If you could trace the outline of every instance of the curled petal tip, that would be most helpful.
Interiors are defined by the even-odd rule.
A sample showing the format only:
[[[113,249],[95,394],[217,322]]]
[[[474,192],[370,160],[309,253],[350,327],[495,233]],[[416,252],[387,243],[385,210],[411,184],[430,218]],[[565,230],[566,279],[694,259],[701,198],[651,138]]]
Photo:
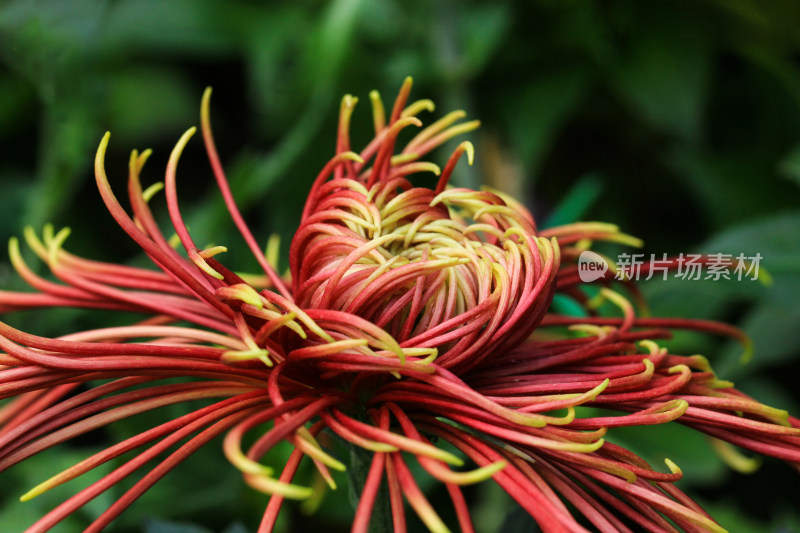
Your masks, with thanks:
[[[749,363],[752,359],[754,354],[754,348],[752,340],[746,336],[741,342],[743,343],[744,350],[740,357],[740,363],[745,364]]]
[[[199,255],[205,259],[213,257],[221,253],[224,253],[228,251],[227,247],[223,246],[214,246],[207,249],[198,252]]]
[[[665,457],[664,461],[667,466],[670,470],[672,474],[677,474],[682,476],[683,475],[682,471],[679,466],[670,459]]]
[[[425,162],[419,165],[419,171],[427,171],[432,173],[436,176],[441,176],[441,169],[437,164]]]
[[[363,164],[364,160],[360,155],[351,151],[346,152],[342,152],[340,155],[341,158],[345,160],[354,161]]]
[[[419,118],[411,116],[413,117],[404,117],[400,119],[393,125],[393,130],[395,127],[397,131],[409,125],[413,125],[419,127],[423,125],[422,121]]]
[[[462,149],[466,152],[467,156],[468,164],[472,167],[474,160],[474,145],[469,141],[465,141],[461,143]]]
[[[758,470],[761,464],[761,459],[758,457],[749,457],[740,452],[737,448],[725,441],[715,438],[710,438],[712,447],[720,459],[731,468],[736,471],[743,474],[749,474]]]
[[[246,304],[249,304],[258,309],[263,308],[263,303],[258,292],[249,285],[241,282],[240,284],[227,286],[218,288],[216,292],[218,297],[228,300],[237,300]]]
[[[679,364],[668,368],[668,373],[672,374],[679,373],[687,372],[691,372],[691,368],[690,370],[689,367],[684,364]]]
[[[164,189],[164,182],[156,182],[150,186],[142,192],[142,198],[146,201],[144,202],[149,202],[152,198],[152,197],[163,189]]]
[[[504,460],[498,460],[500,461],[493,462],[474,470],[466,472],[451,472],[449,481],[459,485],[469,485],[483,482],[493,477],[498,472],[504,469],[508,464],[508,462]]]
[[[428,99],[424,99],[413,103],[409,106],[401,113],[401,117],[414,116],[423,111],[433,112],[435,110],[435,106],[434,102]]]
[[[258,360],[262,362],[265,366],[270,367],[274,365],[273,361],[269,358],[269,352],[265,349],[254,349],[250,350],[233,350],[224,352],[221,357],[222,361],[226,363],[233,364],[240,362],[247,361]]]
[[[207,264],[205,260],[198,254],[196,257],[191,257],[192,260],[197,267],[210,276],[217,279],[222,280],[224,279],[224,276],[220,273]]]

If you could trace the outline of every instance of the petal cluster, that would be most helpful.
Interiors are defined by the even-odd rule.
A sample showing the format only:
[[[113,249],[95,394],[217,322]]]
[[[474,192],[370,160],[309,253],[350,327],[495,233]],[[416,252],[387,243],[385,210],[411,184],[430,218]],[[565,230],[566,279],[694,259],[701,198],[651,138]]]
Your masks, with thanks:
[[[405,85],[396,103],[390,126],[385,126],[379,96],[371,96],[376,120],[376,138],[360,155],[341,150],[332,162],[336,169],[325,168],[311,188],[299,228],[291,244],[292,289],[297,304],[307,309],[327,309],[359,316],[390,334],[405,349],[437,350],[437,363],[445,368],[466,370],[526,339],[546,312],[554,291],[559,259],[556,241],[538,237],[531,215],[522,207],[493,192],[446,187],[458,159],[466,152],[471,163],[474,150],[469,142],[459,145],[442,173],[436,165],[418,160],[441,141],[464,127],[449,124],[461,115],[454,113],[419,132],[398,154],[394,155],[397,134],[404,128],[422,126],[414,114],[432,105],[423,100],[403,109],[410,84]],[[342,103],[338,147],[343,150],[349,145],[347,127],[356,99],[347,96]],[[408,175],[427,170],[439,175],[436,188],[414,187]]]
[[[376,136],[360,153],[350,150],[349,126],[357,99],[348,95],[342,101],[335,154],[313,183],[289,252],[289,274],[280,276],[273,245],[265,255],[237,208],[214,145],[209,118],[209,92],[204,96],[201,117],[203,138],[213,172],[234,224],[261,267],[257,274],[240,274],[220,260],[226,247],[197,248],[181,216],[177,182],[178,160],[195,129],[182,136],[170,158],[163,182],[144,188],[140,177],[149,152],[131,154],[126,209],[111,189],[104,166],[108,135],[101,142],[96,161],[97,187],[112,217],[154,263],[152,270],[79,258],[63,249],[68,230],[25,231],[25,241],[53,275],[43,278],[25,263],[16,238],[8,248],[14,267],[34,290],[26,293],[0,291],[0,313],[53,306],[139,312],[145,318],[129,325],[69,333],[56,339],[33,336],[0,321],[0,398],[14,398],[0,409],[0,471],[88,431],[167,405],[187,404],[184,413],[109,447],[30,489],[25,500],[127,454],[124,462],[40,519],[29,531],[45,531],[130,475],[139,477],[86,531],[100,531],[175,466],[216,437],[223,436],[223,453],[252,488],[272,495],[258,530],[271,531],[284,501],[317,496],[300,468],[305,461],[330,489],[336,487],[336,471],[347,470],[342,449],[367,460],[352,531],[366,532],[374,515],[389,516],[395,531],[405,531],[405,515],[411,508],[431,531],[474,531],[462,486],[492,478],[547,531],[723,530],[718,524],[672,483],[681,478],[680,468],[667,458],[665,472],[612,442],[615,427],[680,422],[724,442],[800,465],[800,423],[783,411],[760,404],[715,375],[706,357],[673,354],[656,342],[680,328],[742,338],[736,329],[712,322],[636,317],[634,284],[613,281],[613,269],[591,285],[580,282],[576,265],[579,254],[597,241],[639,244],[610,224],[580,223],[541,231],[521,204],[497,191],[454,188],[447,183],[461,157],[473,158],[472,144],[463,141],[442,168],[421,159],[441,144],[478,126],[456,111],[424,128],[417,115],[434,109],[430,100],[407,103],[412,81],[406,80],[388,117],[377,93],[370,94]],[[446,525],[413,476],[413,462],[447,488],[457,521]],[[162,232],[149,205],[162,189],[175,238]],[[557,292],[584,310],[580,318],[553,314],[551,304]],[[263,457],[280,442],[291,442],[293,452],[285,465],[266,464]],[[433,187],[415,186],[421,171],[437,175]],[[407,127],[420,129],[401,149],[396,140]],[[740,458],[729,444],[718,444],[728,456]]]

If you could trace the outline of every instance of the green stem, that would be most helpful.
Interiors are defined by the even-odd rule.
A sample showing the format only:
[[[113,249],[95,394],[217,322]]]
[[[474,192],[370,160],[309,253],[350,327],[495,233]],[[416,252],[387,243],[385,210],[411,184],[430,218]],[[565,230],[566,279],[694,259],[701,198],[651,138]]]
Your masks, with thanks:
[[[370,469],[374,453],[370,451],[348,443],[350,451],[350,463],[347,470],[349,481],[349,495],[352,506],[356,509]],[[369,528],[369,533],[392,533],[392,519],[389,505],[388,490],[384,479],[381,484],[374,505]]]

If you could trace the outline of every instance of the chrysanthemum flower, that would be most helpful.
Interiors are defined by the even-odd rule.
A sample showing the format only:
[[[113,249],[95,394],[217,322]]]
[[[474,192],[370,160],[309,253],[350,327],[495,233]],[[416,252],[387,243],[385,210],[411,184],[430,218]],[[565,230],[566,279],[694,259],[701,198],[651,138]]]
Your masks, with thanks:
[[[375,507],[386,505],[395,531],[405,531],[405,514],[411,508],[431,531],[474,531],[461,486],[493,479],[546,531],[723,530],[694,502],[672,484],[682,476],[679,467],[666,458],[667,472],[654,468],[632,452],[603,440],[615,427],[679,422],[739,447],[800,464],[800,423],[783,411],[762,405],[716,377],[705,357],[676,355],[655,343],[681,327],[741,337],[734,328],[710,322],[637,317],[625,294],[636,295],[630,283],[617,284],[611,271],[588,291],[577,275],[576,258],[595,241],[637,242],[610,224],[582,223],[540,231],[524,206],[499,192],[448,187],[448,179],[464,154],[472,164],[473,145],[461,143],[442,169],[421,159],[444,142],[477,126],[457,110],[419,131],[401,150],[395,146],[400,131],[423,126],[417,115],[434,107],[428,99],[406,105],[411,83],[407,79],[388,116],[377,93],[370,94],[376,137],[359,153],[351,151],[348,130],[356,99],[347,95],[342,102],[335,155],[315,180],[289,251],[290,274],[278,275],[274,241],[264,253],[237,210],[216,151],[209,122],[209,91],[202,101],[202,133],[211,166],[231,216],[263,271],[257,275],[237,274],[216,258],[225,248],[198,249],[181,217],[176,182],[178,160],[194,129],[182,136],[169,161],[164,182],[143,189],[139,176],[150,151],[130,155],[127,210],[109,186],[103,162],[110,136],[101,141],[95,164],[98,189],[113,218],[153,261],[155,270],[81,259],[63,249],[68,230],[25,231],[25,241],[54,275],[43,279],[24,263],[16,238],[9,243],[11,262],[35,292],[0,292],[0,312],[55,306],[141,312],[150,316],[135,324],[70,333],[55,339],[39,337],[0,322],[0,396],[13,399],[0,409],[0,471],[88,431],[164,406],[205,399],[203,406],[117,443],[43,482],[22,496],[23,501],[125,455],[113,470],[42,517],[29,531],[44,531],[130,475],[139,479],[86,530],[98,532],[193,451],[224,434],[223,453],[254,489],[271,494],[259,531],[271,531],[284,500],[311,497],[307,480],[295,480],[300,462],[307,459],[333,488],[332,471],[347,468],[329,444],[335,436],[369,459],[351,529],[367,532]],[[458,523],[445,524],[412,476],[412,461],[447,487]],[[181,252],[155,222],[148,201],[162,189]],[[549,313],[556,292],[589,310],[587,319]],[[285,465],[262,464],[263,456],[283,440],[294,445]],[[423,171],[439,175],[435,189],[416,186],[411,175]],[[617,318],[603,317],[592,311],[602,299],[618,308]],[[614,410],[616,415],[588,416],[582,405]]]

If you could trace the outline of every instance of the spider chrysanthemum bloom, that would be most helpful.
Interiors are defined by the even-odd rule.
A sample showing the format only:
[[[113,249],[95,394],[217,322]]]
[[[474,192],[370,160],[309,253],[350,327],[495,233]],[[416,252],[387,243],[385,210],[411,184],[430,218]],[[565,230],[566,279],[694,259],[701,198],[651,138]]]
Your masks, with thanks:
[[[330,442],[342,441],[367,460],[352,530],[367,532],[375,507],[386,505],[394,531],[405,531],[406,502],[432,531],[473,530],[462,485],[493,479],[547,531],[583,531],[588,527],[606,531],[653,530],[720,531],[715,521],[671,483],[681,478],[680,468],[667,459],[668,472],[657,471],[632,452],[603,440],[616,427],[677,421],[744,448],[800,464],[800,424],[784,412],[758,403],[716,378],[705,357],[674,355],[654,342],[674,328],[694,328],[714,334],[740,335],[733,328],[708,322],[636,318],[632,304],[612,289],[613,273],[597,280],[593,299],[577,275],[576,258],[595,240],[637,243],[609,224],[585,223],[539,231],[525,208],[499,192],[449,188],[448,179],[462,155],[473,158],[472,144],[462,143],[442,169],[421,159],[438,145],[477,126],[455,111],[422,130],[400,150],[395,143],[400,130],[422,126],[416,115],[433,107],[426,99],[406,106],[411,84],[407,79],[388,117],[376,92],[371,95],[376,137],[359,154],[351,151],[348,129],[356,99],[347,95],[342,103],[335,155],[314,182],[290,249],[290,276],[277,275],[274,245],[264,254],[236,208],[212,140],[206,92],[202,109],[203,136],[211,165],[234,222],[262,268],[260,275],[236,274],[215,258],[225,248],[198,249],[181,218],[176,185],[177,161],[193,130],[179,140],[162,183],[143,189],[139,177],[149,152],[131,154],[129,173],[130,215],[111,191],[103,165],[108,136],[102,140],[95,163],[98,186],[111,215],[155,263],[154,271],[78,258],[62,249],[67,231],[24,232],[29,246],[49,267],[56,280],[40,278],[24,263],[16,239],[9,246],[14,266],[36,293],[0,292],[0,311],[59,306],[135,311],[150,317],[132,325],[72,333],[56,339],[33,336],[0,322],[0,395],[13,399],[0,410],[0,469],[5,469],[59,443],[126,417],[168,405],[203,399],[206,405],[110,446],[28,491],[24,500],[127,454],[111,472],[41,518],[29,531],[44,531],[131,474],[150,468],[87,529],[98,532],[177,464],[217,436],[224,435],[223,452],[253,488],[272,495],[259,530],[271,531],[284,499],[307,499],[313,492],[296,474],[303,458],[333,487],[332,470],[346,469]],[[412,476],[412,460],[447,487],[458,523],[445,524]],[[620,318],[558,316],[548,312],[557,291],[589,310],[602,299],[618,307]],[[148,202],[163,186],[173,229],[184,251],[177,252],[155,222]],[[277,474],[261,460],[282,440],[293,444],[293,453]],[[414,172],[439,174],[435,189],[414,186]],[[618,416],[579,416],[581,405],[617,410]]]

